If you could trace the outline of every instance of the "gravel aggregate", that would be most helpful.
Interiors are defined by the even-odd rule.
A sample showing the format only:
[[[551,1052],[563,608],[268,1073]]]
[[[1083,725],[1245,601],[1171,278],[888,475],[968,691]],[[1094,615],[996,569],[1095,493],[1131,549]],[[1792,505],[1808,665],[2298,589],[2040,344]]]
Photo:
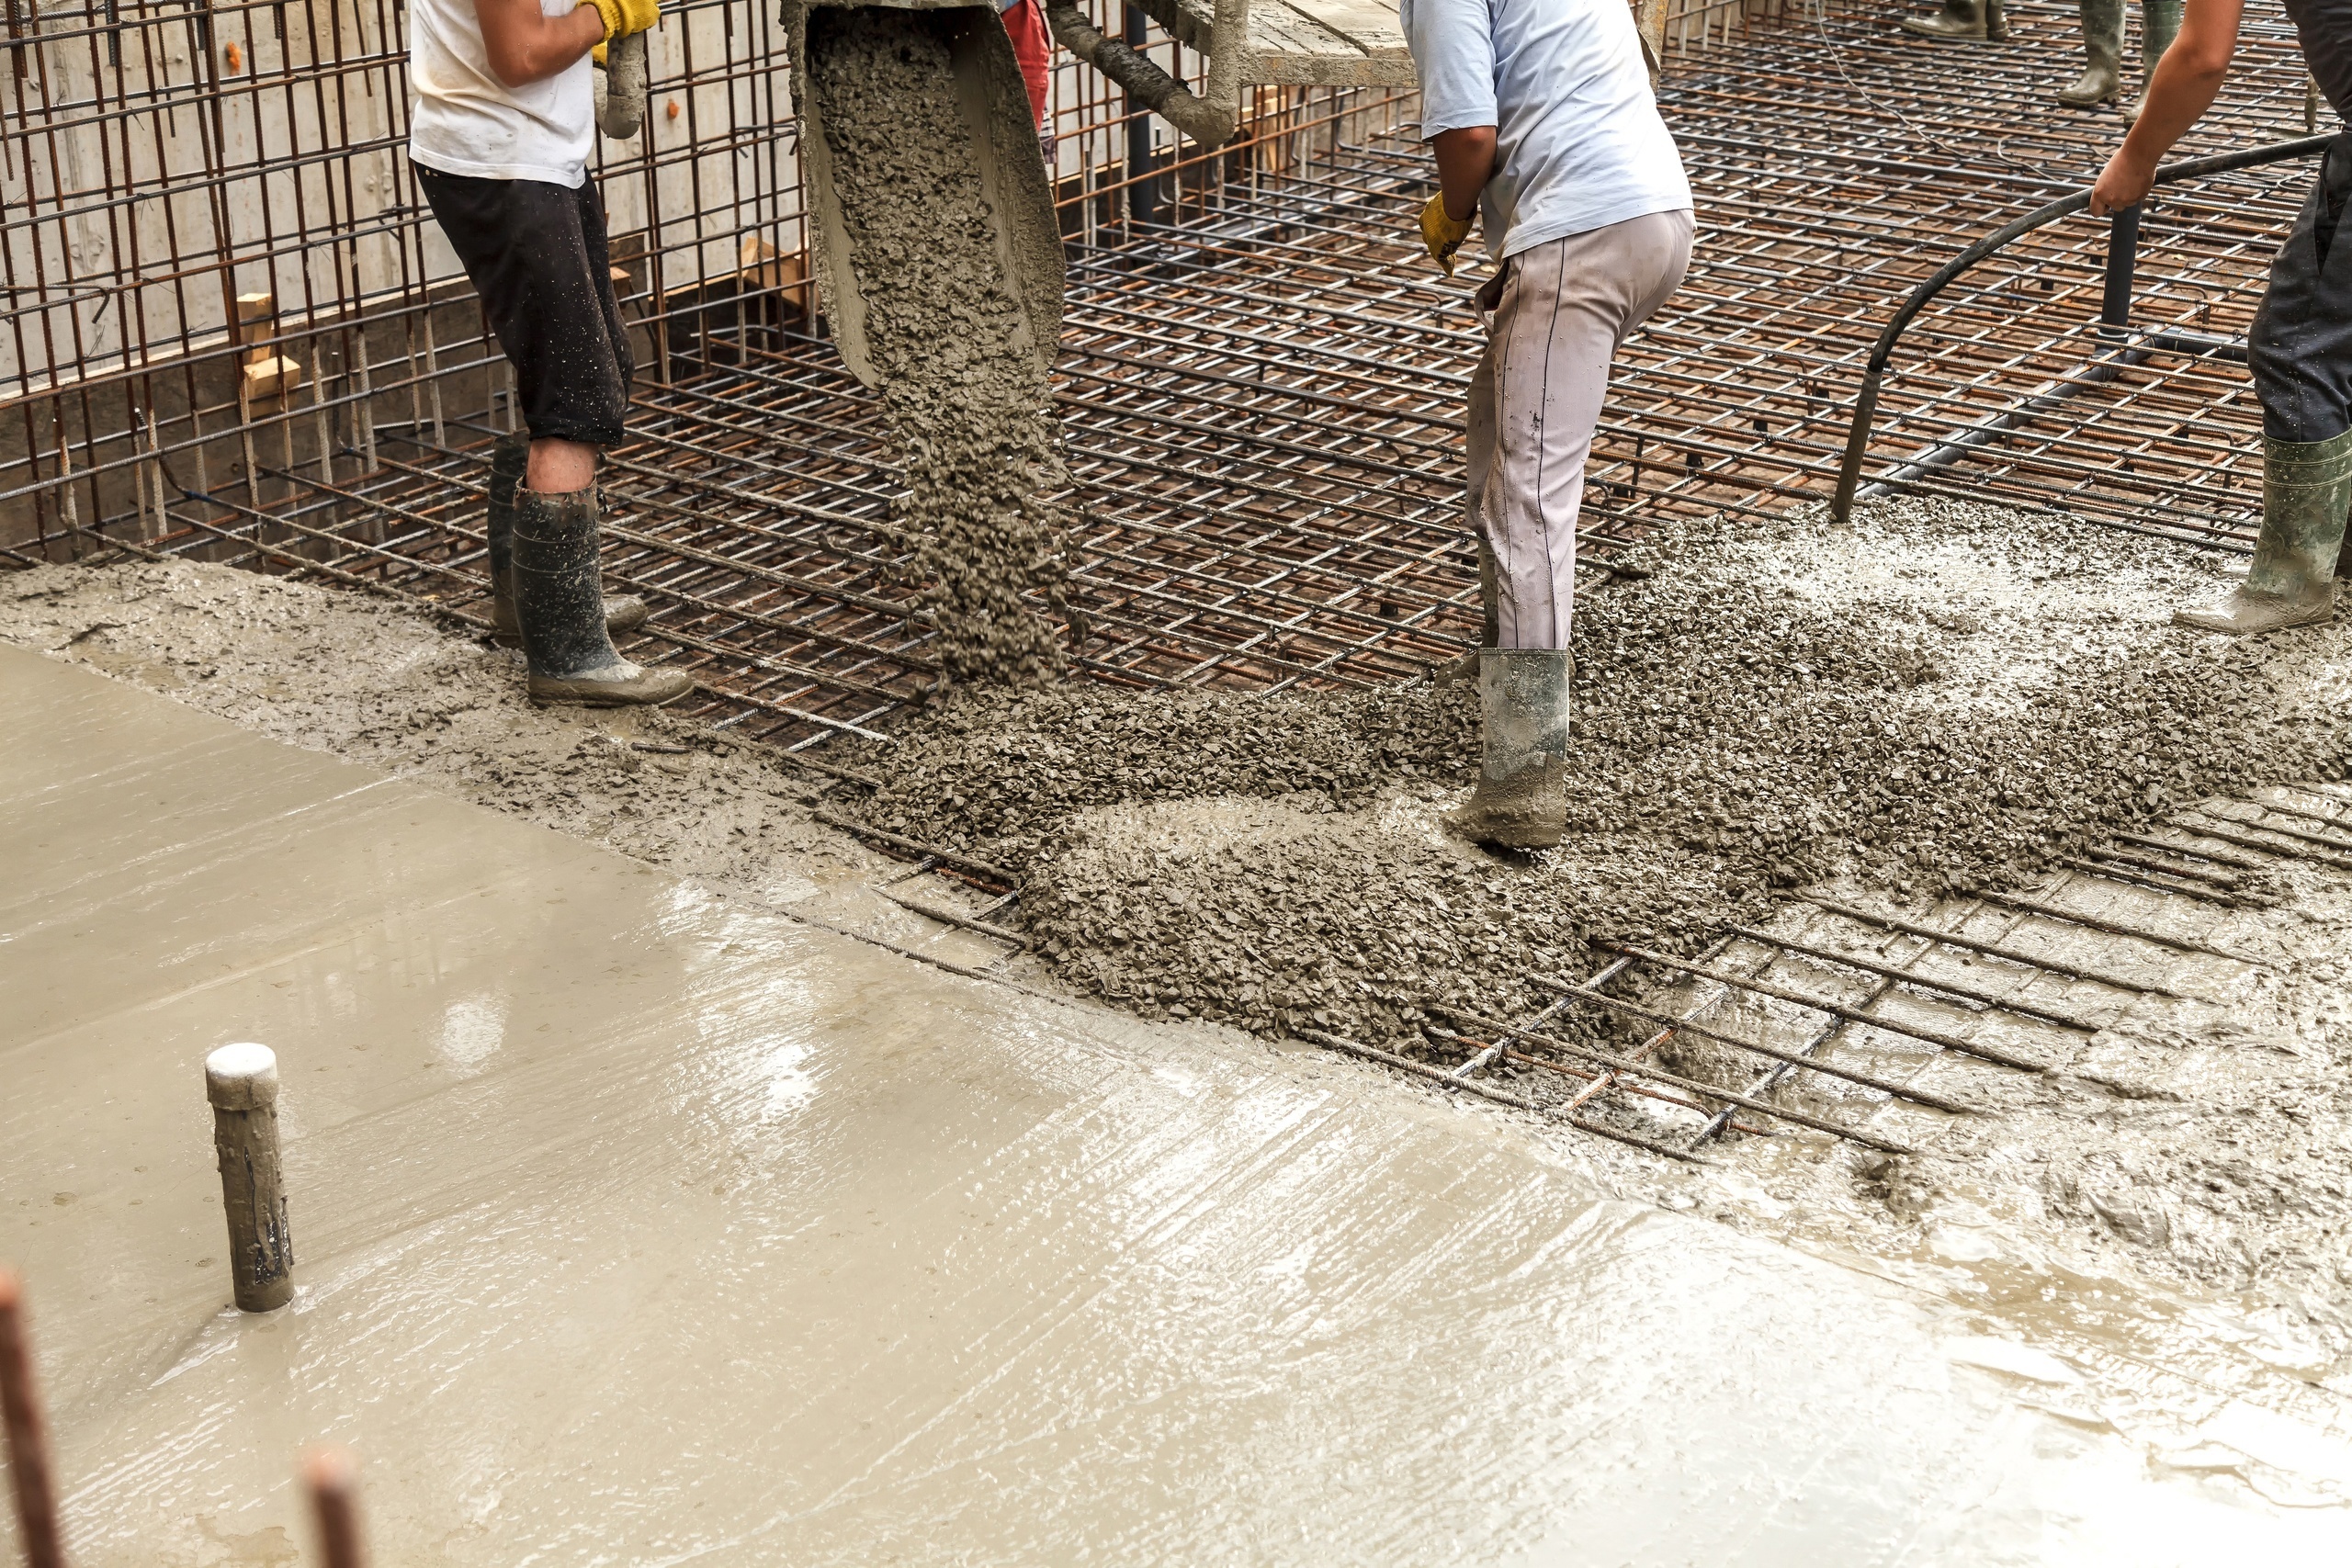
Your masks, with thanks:
[[[1411,1045],[1430,1007],[1531,1003],[1526,972],[1575,968],[1598,935],[1690,949],[1734,919],[1759,919],[1801,886],[1866,884],[1921,900],[1963,886],[2017,886],[2120,827],[2143,825],[2187,802],[2267,781],[2343,777],[2346,753],[2334,691],[2348,654],[2345,628],[2238,643],[2172,626],[2170,609],[2225,589],[2222,557],[2046,515],[1936,500],[1869,507],[1844,531],[1813,514],[1692,523],[1640,553],[1652,576],[1608,588],[1579,613],[1568,839],[1556,852],[1499,856],[1455,840],[1442,820],[1470,783],[1476,755],[1476,705],[1466,687],[1407,686],[1338,694],[1126,693],[1094,684],[959,695],[857,762],[885,782],[863,810],[874,823],[1018,869],[1031,926],[1065,981],[1155,1016],[1202,1017],[1274,1034],[1308,1022],[1384,1043]]]

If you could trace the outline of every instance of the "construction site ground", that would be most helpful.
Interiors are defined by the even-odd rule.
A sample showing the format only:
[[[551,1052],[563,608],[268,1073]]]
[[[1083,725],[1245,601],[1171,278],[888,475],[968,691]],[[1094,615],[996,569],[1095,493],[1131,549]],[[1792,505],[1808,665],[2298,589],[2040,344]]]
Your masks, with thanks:
[[[544,1556],[644,1562],[1433,1561],[2204,1562],[2321,1552],[2337,1540],[2352,1459],[2325,1395],[2244,1312],[2129,1278],[2062,1275],[2016,1249],[2001,1225],[1957,1224],[1903,1259],[1842,1247],[1836,1213],[1780,1210],[1790,1244],[1668,1209],[1771,1211],[1754,1173],[1729,1172],[1652,1204],[1611,1201],[1581,1141],[1407,1092],[1329,1056],[1037,997],[926,967],[590,841],[450,797],[448,776],[360,765],[283,744],[131,683],[229,690],[245,672],[175,661],[169,639],[102,630],[73,644],[121,680],[20,648],[0,649],[1,791],[17,830],[1,1004],[14,1021],[0,1161],[6,1247],[30,1278],[77,1562],[292,1563],[304,1533],[287,1456],[322,1438],[364,1453],[370,1527],[381,1561],[508,1563]],[[289,1312],[252,1317],[227,1306],[199,1057],[221,1039],[251,1036],[280,1050],[300,1289]],[[573,714],[542,720],[599,747],[669,733]],[[818,853],[795,871],[819,883],[860,868]]]
[[[996,936],[916,913],[956,904],[945,883],[832,829],[812,775],[671,716],[537,709],[520,699],[513,656],[365,597],[187,562],[21,572],[5,585],[11,810],[33,847],[12,905],[11,1250],[40,1282],[81,1561],[267,1562],[297,1531],[287,1452],[325,1436],[370,1456],[386,1551],[504,1562],[537,1550],[834,1561],[902,1542],[907,1557],[1011,1560],[1045,1540],[1165,1557],[1426,1561],[1428,1540],[1592,1547],[1607,1561],[1934,1560],[2206,1562],[2248,1535],[2315,1542],[2352,1502],[2352,1420],[2346,1420],[2343,963],[2352,955],[2352,884],[2316,861],[2274,860],[2275,907],[2231,907],[2069,872],[2040,897],[2212,951],[2194,953],[1978,902],[1947,901],[1932,918],[2124,987],[1842,933],[1816,908],[1768,921],[1773,932],[2003,987],[2097,1027],[2070,1030],[1903,990],[1857,1002],[2064,1067],[2037,1077],[1857,1028],[1833,1056],[1978,1102],[1966,1117],[1790,1084],[1768,1099],[1919,1150],[1908,1156],[1755,1115],[1690,1166],[1564,1123],[1551,1075],[1515,1066],[1487,1079],[1527,1111],[1447,1098],[1397,1072],[1197,1021],[1150,1023],[1076,997]],[[285,1054],[302,1293],[285,1322],[226,1309],[196,1057],[247,1035]],[[1717,994],[1706,1024],[1802,1051],[1813,1014]],[[1739,1081],[1687,1034],[1662,1060],[1704,1082]],[[1781,953],[1736,943],[1713,960],[1748,972]],[[638,1511],[589,1506],[610,1494],[663,1499]]]
[[[642,350],[629,435],[602,468],[605,581],[652,606],[625,651],[696,682],[669,712],[537,709],[486,632],[485,459],[516,416],[511,378],[468,301],[430,285],[424,209],[388,184],[380,227],[329,204],[254,243],[318,254],[363,229],[418,280],[280,323],[305,388],[222,405],[197,371],[238,351],[182,327],[173,368],[17,365],[23,441],[0,456],[0,791],[12,824],[0,898],[0,1254],[26,1273],[75,1562],[291,1563],[308,1548],[290,1459],[322,1438],[359,1453],[374,1552],[389,1562],[1394,1562],[2199,1563],[2334,1552],[2352,1498],[2351,622],[2232,648],[2172,627],[2170,607],[2224,589],[2259,516],[2258,423],[2238,341],[2311,169],[2305,156],[2166,188],[2117,311],[2109,227],[2078,216],[2019,238],[1917,318],[1885,381],[1850,527],[1821,521],[1867,353],[1897,301],[1962,246],[2087,178],[2120,122],[2050,106],[2079,48],[2072,5],[2020,0],[2003,45],[1927,43],[1860,4],[1688,12],[1660,94],[1701,209],[1690,276],[1621,359],[1585,489],[1570,845],[1544,857],[1487,854],[1445,830],[1477,755],[1471,692],[1432,682],[1478,625],[1459,483],[1474,278],[1440,278],[1411,242],[1430,172],[1401,95],[1275,102],[1233,154],[1153,175],[1100,89],[1065,115],[1070,278],[1052,396],[1067,473],[1055,582],[1017,584],[1070,679],[1014,694],[957,690],[917,473],[808,310],[772,9],[705,0],[703,74],[757,88],[600,171],[641,229],[620,286]],[[268,1318],[231,1311],[198,1059],[240,1038],[282,1055],[299,1296]],[[2189,156],[2304,136],[2320,115],[2284,22],[2261,17]],[[143,321],[156,281],[118,269],[7,279],[53,317],[85,296]],[[301,164],[362,155],[254,138],[252,159],[203,186],[232,214]],[[305,80],[391,112],[399,55],[310,51]],[[194,231],[154,276],[230,283],[254,260]],[[145,96],[115,58],[123,133],[203,100],[198,80]],[[28,233],[132,204],[122,191],[60,188]],[[16,89],[28,172],[69,165]],[[338,25],[300,0],[281,65]],[[768,161],[729,186],[740,134]]]

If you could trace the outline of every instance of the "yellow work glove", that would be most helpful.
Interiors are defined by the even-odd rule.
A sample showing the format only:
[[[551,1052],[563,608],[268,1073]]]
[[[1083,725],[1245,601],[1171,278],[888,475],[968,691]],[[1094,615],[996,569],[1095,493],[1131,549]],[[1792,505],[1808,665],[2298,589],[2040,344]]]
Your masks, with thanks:
[[[1471,232],[1473,225],[1471,220],[1455,220],[1446,212],[1442,193],[1431,197],[1419,216],[1420,232],[1430,256],[1450,277],[1454,272],[1453,258]]]
[[[605,44],[609,44],[613,39],[649,30],[657,25],[660,17],[660,0],[592,0],[605,28]]]
[[[608,48],[607,44],[601,42],[592,48],[591,53],[594,65],[598,68],[608,68],[607,51]]]

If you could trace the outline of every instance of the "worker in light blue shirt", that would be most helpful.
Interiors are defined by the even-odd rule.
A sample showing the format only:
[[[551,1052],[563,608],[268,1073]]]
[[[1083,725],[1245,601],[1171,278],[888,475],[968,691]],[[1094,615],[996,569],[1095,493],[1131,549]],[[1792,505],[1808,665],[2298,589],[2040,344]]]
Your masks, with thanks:
[[[1471,383],[1467,426],[1467,519],[1479,546],[1488,624],[1476,671],[1485,726],[1478,788],[1453,821],[1474,840],[1520,849],[1556,845],[1563,831],[1576,534],[1585,468],[1615,351],[1679,286],[1692,243],[1691,197],[1679,157],[1656,107],[1633,14],[1624,0],[1401,0],[1401,21],[1421,83],[1423,139],[1433,145],[1442,187],[1421,214],[1423,240],[1448,274],[1476,218],[1498,268],[1476,294],[1490,336]]]

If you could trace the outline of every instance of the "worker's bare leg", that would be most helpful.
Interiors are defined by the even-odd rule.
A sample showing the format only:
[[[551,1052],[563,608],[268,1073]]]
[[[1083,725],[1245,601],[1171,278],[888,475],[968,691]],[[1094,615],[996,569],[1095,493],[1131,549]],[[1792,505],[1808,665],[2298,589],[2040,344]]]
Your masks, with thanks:
[[[534,439],[530,442],[526,483],[529,489],[543,495],[565,494],[583,490],[594,484],[598,448],[586,443],[559,439]]]
[[[1692,219],[1688,211],[1650,215],[1539,245],[1515,257],[1491,304],[1490,341],[1473,382],[1470,446],[1491,454],[1474,513],[1493,556],[1496,582],[1496,647],[1482,651],[1479,678],[1485,729],[1478,789],[1454,820],[1473,839],[1515,848],[1548,847],[1563,831],[1576,537],[1587,460],[1616,349],[1679,286],[1690,252]]]

